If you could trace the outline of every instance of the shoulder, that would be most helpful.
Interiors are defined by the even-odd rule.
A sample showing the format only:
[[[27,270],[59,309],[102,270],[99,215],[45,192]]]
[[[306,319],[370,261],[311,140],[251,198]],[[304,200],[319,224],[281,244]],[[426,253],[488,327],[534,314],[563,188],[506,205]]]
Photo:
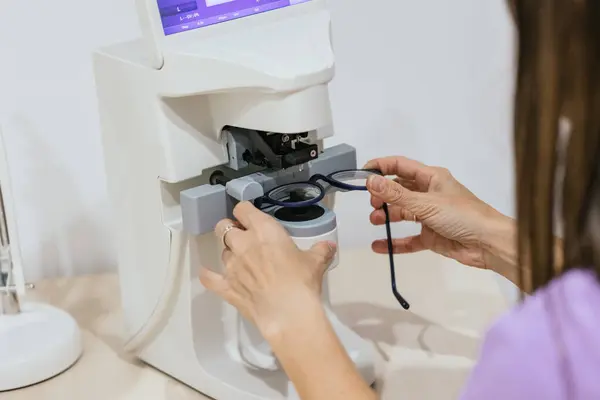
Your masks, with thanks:
[[[600,387],[592,379],[586,380],[585,374],[580,371],[587,367],[597,371],[600,367],[600,343],[596,337],[600,327],[600,286],[593,273],[581,270],[574,270],[558,278],[545,288],[537,292],[500,319],[490,330],[486,336],[480,357],[465,391],[464,399],[486,398],[490,400],[504,398],[519,399],[542,398],[549,400],[565,398],[568,388],[565,382],[572,382],[578,389],[590,394],[589,390],[599,390],[595,395],[600,399]]]

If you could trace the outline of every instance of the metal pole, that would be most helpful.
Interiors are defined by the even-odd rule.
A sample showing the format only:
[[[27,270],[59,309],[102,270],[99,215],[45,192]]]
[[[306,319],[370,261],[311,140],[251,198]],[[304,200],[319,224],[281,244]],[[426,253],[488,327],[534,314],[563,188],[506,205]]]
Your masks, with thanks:
[[[10,239],[8,230],[7,219],[1,185],[0,186],[0,315],[14,315],[20,313],[20,304],[16,286],[14,280],[12,259],[10,251]]]

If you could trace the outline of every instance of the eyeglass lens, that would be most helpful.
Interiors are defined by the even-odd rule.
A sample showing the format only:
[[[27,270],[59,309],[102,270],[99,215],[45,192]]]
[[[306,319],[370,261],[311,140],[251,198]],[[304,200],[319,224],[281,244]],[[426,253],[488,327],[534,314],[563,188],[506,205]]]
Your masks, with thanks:
[[[268,198],[275,201],[294,204],[297,203],[309,201],[319,198],[322,194],[322,190],[319,186],[305,182],[301,182],[299,183],[295,183],[284,185],[275,189],[268,193]]]
[[[349,185],[353,187],[357,190],[366,190],[367,181],[370,176],[378,174],[376,172],[365,170],[350,170],[346,171],[340,171],[330,175],[330,179],[336,182],[341,183],[345,185]]]

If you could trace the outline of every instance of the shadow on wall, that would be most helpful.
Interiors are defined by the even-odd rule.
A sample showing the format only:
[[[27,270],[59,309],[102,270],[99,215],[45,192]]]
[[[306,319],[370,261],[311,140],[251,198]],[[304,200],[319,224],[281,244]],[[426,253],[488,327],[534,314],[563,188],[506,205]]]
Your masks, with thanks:
[[[8,161],[11,167],[14,197],[25,273],[28,280],[35,281],[41,278],[103,272],[114,270],[115,261],[109,255],[114,253],[102,211],[107,211],[107,207],[103,207],[103,199],[91,205],[85,204],[76,181],[44,135],[42,129],[20,114],[14,114],[8,118],[5,132],[8,151]]]

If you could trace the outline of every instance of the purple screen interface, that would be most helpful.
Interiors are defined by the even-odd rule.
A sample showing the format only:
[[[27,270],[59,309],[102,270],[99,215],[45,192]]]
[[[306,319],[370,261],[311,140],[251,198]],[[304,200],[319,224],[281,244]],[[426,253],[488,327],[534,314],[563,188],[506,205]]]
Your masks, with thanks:
[[[306,2],[311,0],[157,0],[165,35],[169,35],[180,32],[204,27],[273,10]]]

